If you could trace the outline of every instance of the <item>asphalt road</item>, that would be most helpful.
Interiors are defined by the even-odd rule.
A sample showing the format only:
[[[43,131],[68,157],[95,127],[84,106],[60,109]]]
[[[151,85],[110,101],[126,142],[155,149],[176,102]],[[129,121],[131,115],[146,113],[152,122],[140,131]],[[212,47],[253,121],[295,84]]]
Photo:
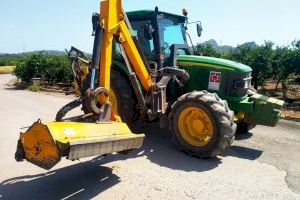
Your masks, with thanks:
[[[54,119],[56,111],[62,106],[70,101],[70,99],[56,96],[13,89],[5,85],[12,77],[11,75],[0,75],[0,194],[0,199],[94,199],[300,199],[300,124],[283,121],[276,128],[272,128],[259,126],[248,134],[238,138],[233,145],[224,155],[212,160],[202,160],[188,156],[176,150],[165,131],[159,131],[152,125],[142,148],[127,155],[110,155],[104,158],[97,157],[73,162],[64,159],[50,171],[43,170],[27,162],[17,163],[14,159],[14,154],[19,133],[22,127],[27,127],[39,118],[46,120]]]

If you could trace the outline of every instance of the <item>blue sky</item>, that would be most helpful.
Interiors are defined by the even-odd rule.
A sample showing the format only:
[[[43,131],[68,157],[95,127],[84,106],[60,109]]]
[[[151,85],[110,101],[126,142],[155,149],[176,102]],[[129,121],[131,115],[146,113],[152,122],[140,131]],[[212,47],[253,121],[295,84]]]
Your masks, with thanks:
[[[250,41],[255,41],[260,44],[267,40],[273,41],[279,45],[288,45],[296,38],[300,39],[300,0],[197,0],[122,0],[126,11],[142,9],[153,9],[157,5],[160,10],[180,14],[183,7],[188,8],[190,21],[201,20],[204,29],[202,38],[196,38],[195,27],[190,27],[190,32],[194,39],[195,43],[204,41],[212,38],[224,45],[230,45],[235,46]],[[5,53],[14,53],[27,51],[47,49],[48,50],[63,50],[73,45],[87,52],[92,52],[93,39],[91,36],[91,14],[98,11],[99,7],[99,0],[28,0],[24,1],[16,0],[0,0],[0,52]]]

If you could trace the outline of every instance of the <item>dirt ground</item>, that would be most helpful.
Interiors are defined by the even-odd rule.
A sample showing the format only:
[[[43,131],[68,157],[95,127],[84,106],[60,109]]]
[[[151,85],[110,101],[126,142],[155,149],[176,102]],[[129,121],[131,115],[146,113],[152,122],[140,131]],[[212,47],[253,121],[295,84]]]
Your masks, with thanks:
[[[290,89],[287,94],[287,98],[283,98],[282,86],[279,83],[277,90],[275,90],[276,86],[276,82],[274,81],[268,81],[264,86],[259,88],[258,92],[265,95],[283,100],[287,103],[286,104],[284,108],[281,116],[283,119],[296,121],[300,122],[300,85],[295,82],[291,81],[290,88]]]

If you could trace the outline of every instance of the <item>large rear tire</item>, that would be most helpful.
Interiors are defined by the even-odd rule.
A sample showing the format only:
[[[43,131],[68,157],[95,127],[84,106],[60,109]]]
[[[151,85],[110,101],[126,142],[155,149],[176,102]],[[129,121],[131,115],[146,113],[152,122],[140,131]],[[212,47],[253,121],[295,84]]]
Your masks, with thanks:
[[[110,100],[112,104],[112,109],[114,113],[120,116],[122,121],[126,123],[133,130],[133,125],[135,121],[139,118],[139,111],[137,108],[137,100],[133,89],[130,82],[126,77],[127,75],[119,71],[115,68],[112,68],[111,73],[111,88],[109,92]],[[91,113],[92,109],[90,108],[88,103],[85,103],[90,101],[85,94],[84,97],[82,100],[82,109],[85,114]],[[82,92],[84,95],[89,87],[89,82],[86,80],[90,80],[90,73],[84,82]],[[95,81],[96,83],[99,81]],[[94,86],[97,87],[97,85]]]
[[[110,99],[112,103],[113,107],[117,112],[117,114],[121,117],[122,121],[126,123],[131,129],[133,129],[133,125],[136,120],[138,119],[139,115],[139,111],[137,108],[137,100],[135,96],[135,94],[130,82],[124,75],[124,74],[118,71],[113,69],[111,75],[111,84]]]
[[[193,156],[204,158],[212,158],[224,152],[233,142],[236,129],[236,125],[233,118],[234,114],[228,107],[227,102],[222,100],[215,94],[210,93],[206,91],[195,91],[179,97],[177,101],[173,104],[171,112],[169,116],[170,124],[170,129],[179,148],[181,150]]]

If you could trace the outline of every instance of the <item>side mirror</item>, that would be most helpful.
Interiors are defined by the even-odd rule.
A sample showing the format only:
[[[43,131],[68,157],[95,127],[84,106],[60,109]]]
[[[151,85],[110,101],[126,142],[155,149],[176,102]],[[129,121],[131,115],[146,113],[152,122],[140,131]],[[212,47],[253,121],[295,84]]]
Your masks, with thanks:
[[[196,24],[197,28],[197,33],[198,37],[201,37],[203,29],[201,23],[198,23]]]
[[[145,24],[144,29],[144,36],[146,40],[152,40],[153,36],[152,34],[154,30],[153,27],[150,22],[149,22]]]

